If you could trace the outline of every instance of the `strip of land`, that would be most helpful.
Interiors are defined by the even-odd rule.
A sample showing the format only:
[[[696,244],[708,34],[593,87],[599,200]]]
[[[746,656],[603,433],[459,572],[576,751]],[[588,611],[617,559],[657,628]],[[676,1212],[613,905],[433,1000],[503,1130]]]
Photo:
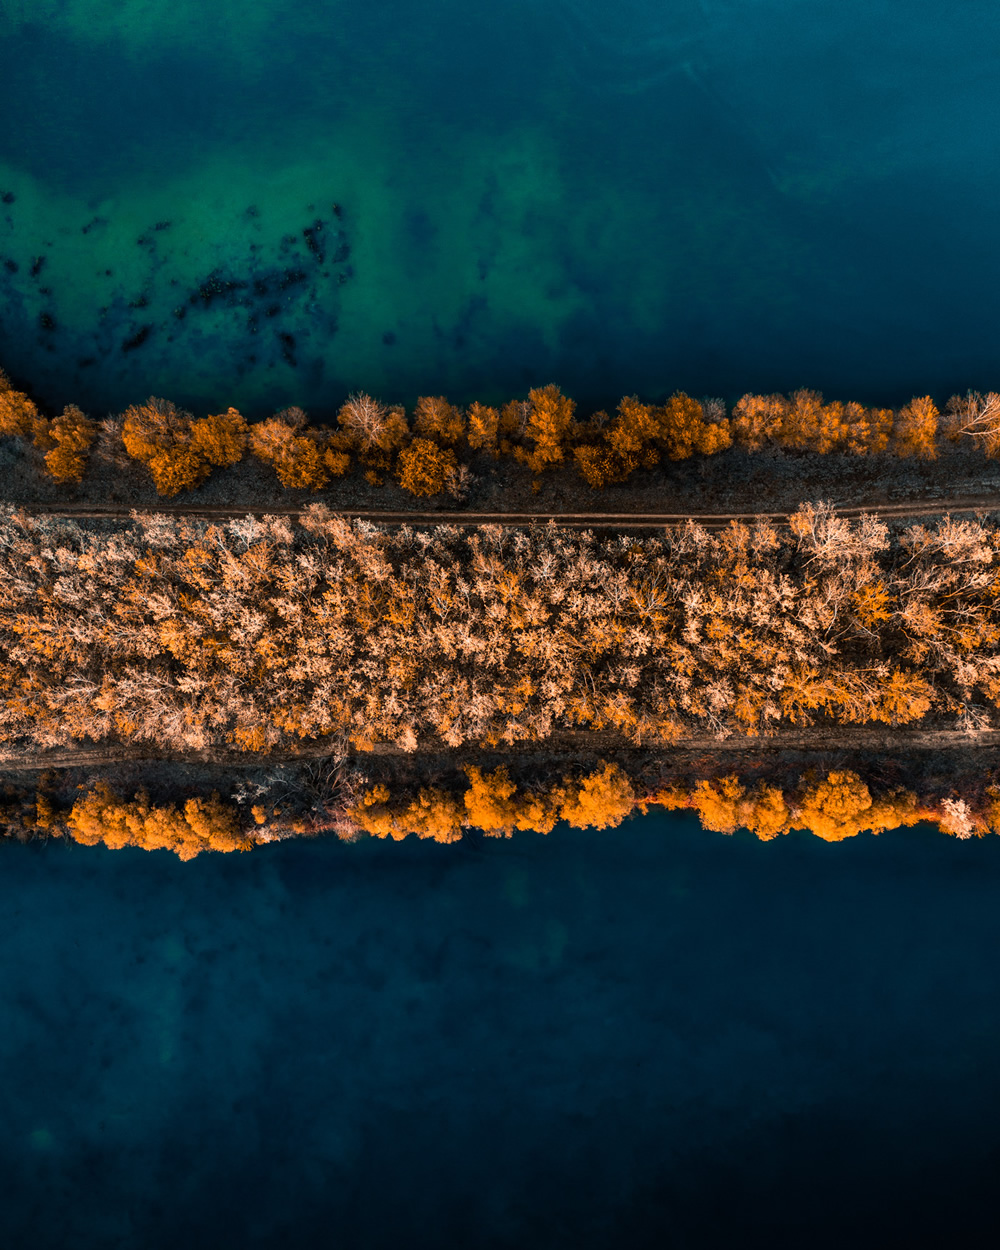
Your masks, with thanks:
[[[902,727],[877,730],[858,729],[837,733],[818,728],[773,735],[735,735],[725,738],[703,735],[686,737],[669,746],[637,747],[619,734],[603,732],[555,734],[543,741],[514,743],[505,752],[521,756],[552,755],[562,751],[650,751],[766,754],[794,751],[876,751],[919,752],[1000,747],[1000,730],[957,731],[949,730],[919,730]],[[137,745],[16,752],[0,752],[0,768],[28,771],[152,761],[220,765],[237,769],[296,763],[303,760],[375,756],[409,757],[414,754],[392,743],[377,743],[367,752],[326,742],[308,744],[294,751],[283,750],[259,754],[216,749],[184,751]],[[450,749],[435,741],[428,749],[437,756],[467,759],[477,754],[469,745]],[[491,755],[506,753],[495,747],[486,752]]]
[[[453,525],[475,527],[493,524],[516,526],[554,523],[561,527],[613,529],[656,528],[692,521],[711,529],[723,528],[734,521],[752,521],[759,518],[782,524],[788,518],[788,511],[716,513],[580,512],[477,512],[450,510],[370,510],[351,508],[338,509],[323,503],[329,515],[387,525]],[[237,518],[245,516],[304,516],[305,507],[275,505],[265,509],[159,504],[154,508],[142,509],[64,504],[32,503],[15,505],[28,514],[84,519],[128,519],[134,511],[142,515],[159,514],[208,520]],[[893,504],[833,505],[836,514],[850,519],[870,515],[904,518],[960,513],[983,514],[1000,511],[1000,496],[946,498]]]

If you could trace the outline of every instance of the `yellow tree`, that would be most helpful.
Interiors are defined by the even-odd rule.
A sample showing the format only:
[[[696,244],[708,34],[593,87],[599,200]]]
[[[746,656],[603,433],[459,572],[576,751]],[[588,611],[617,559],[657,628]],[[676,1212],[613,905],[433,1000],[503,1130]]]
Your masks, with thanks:
[[[735,405],[730,420],[730,425],[733,439],[741,446],[748,450],[757,451],[772,443],[781,441],[790,404],[786,397],[780,394],[762,395],[745,394]]]
[[[485,406],[476,401],[468,409],[468,442],[473,449],[489,453],[495,458],[499,458],[498,438],[499,426],[499,414],[495,408]]]
[[[56,445],[45,454],[46,467],[53,478],[60,483],[75,483],[82,480],[86,467],[86,455],[96,435],[96,424],[74,405],[67,405],[59,416],[52,421],[49,432]]]
[[[39,413],[36,405],[25,393],[16,391],[4,373],[0,370],[0,435],[11,435],[29,438],[43,437],[49,423]]]
[[[516,822],[519,806],[512,800],[517,787],[511,780],[506,766],[501,766],[485,776],[478,766],[466,766],[464,770],[469,780],[469,786],[463,797],[468,819],[471,825],[492,836],[511,836]]]
[[[312,432],[300,435],[295,432],[305,423],[301,410],[291,409],[249,427],[248,440],[251,453],[274,468],[282,485],[289,489],[303,489],[320,490],[328,484],[331,467]]]
[[[727,421],[705,422],[702,404],[682,392],[673,395],[658,411],[660,430],[659,437],[669,459],[673,461],[686,459],[696,453],[710,456],[731,446],[731,437]]]
[[[431,440],[417,437],[409,445],[400,451],[397,462],[397,471],[400,484],[413,494],[427,496],[444,491],[450,475],[457,469],[456,454],[449,448],[443,448]]]
[[[634,790],[629,780],[618,766],[601,761],[601,769],[576,782],[565,778],[566,796],[561,804],[560,816],[572,826],[578,828],[594,827],[601,829],[619,825],[632,811],[636,802]]]
[[[246,449],[248,437],[246,421],[236,409],[230,407],[225,413],[209,416],[192,422],[190,432],[192,449],[212,465],[222,467],[234,465],[240,461]]]
[[[792,449],[826,454],[847,444],[848,428],[843,404],[836,402],[824,405],[821,393],[806,389],[799,389],[792,394],[791,401],[784,417],[781,439],[783,445]]]
[[[896,455],[931,460],[937,457],[936,439],[939,415],[937,407],[930,396],[914,398],[897,413],[894,425],[892,449]]]
[[[170,401],[151,396],[145,404],[131,406],[126,410],[122,432],[123,443],[129,456],[147,465],[159,494],[170,496],[199,485],[210,475],[212,464],[192,442],[192,414],[179,409]]]
[[[415,413],[414,428],[417,434],[447,446],[454,446],[460,442],[466,432],[465,421],[460,409],[449,403],[445,397],[418,397]]]
[[[521,462],[527,464],[534,474],[541,473],[546,467],[559,463],[564,459],[566,438],[572,428],[576,401],[562,395],[559,387],[552,384],[529,391],[530,410],[523,436],[534,444],[531,450],[521,447],[515,448],[515,457]]]
[[[892,409],[868,408],[854,402],[850,402],[843,406],[843,421],[846,428],[846,449],[853,454],[880,454],[887,450],[893,429],[894,415]]]
[[[830,771],[825,781],[810,786],[805,792],[792,821],[793,827],[806,829],[827,841],[838,841],[858,834],[862,829],[871,827],[865,823],[865,816],[872,807],[872,799],[867,786],[855,772],[846,771]]]

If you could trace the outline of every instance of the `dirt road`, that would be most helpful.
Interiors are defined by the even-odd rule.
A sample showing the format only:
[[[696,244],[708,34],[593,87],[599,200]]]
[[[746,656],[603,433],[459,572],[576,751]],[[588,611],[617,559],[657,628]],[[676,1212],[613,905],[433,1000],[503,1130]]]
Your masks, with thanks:
[[[654,529],[691,520],[711,529],[724,527],[734,520],[752,521],[759,516],[782,524],[788,517],[787,511],[775,512],[710,514],[706,513],[500,512],[338,509],[327,506],[331,515],[364,520],[383,525],[444,525],[477,526],[492,524],[515,526],[539,525],[553,522],[562,527],[596,529]],[[987,513],[1000,510],[1000,498],[981,496],[931,499],[890,504],[835,506],[838,514],[852,519],[868,514],[897,518],[937,516],[947,513]],[[159,504],[154,508],[138,510],[144,515],[175,515],[209,520],[235,518],[248,515],[301,516],[305,510],[296,506],[277,506],[262,510],[213,506],[188,507],[183,505]],[[86,519],[126,518],[132,514],[130,509],[89,505],[37,503],[16,506],[32,515],[47,515]]]

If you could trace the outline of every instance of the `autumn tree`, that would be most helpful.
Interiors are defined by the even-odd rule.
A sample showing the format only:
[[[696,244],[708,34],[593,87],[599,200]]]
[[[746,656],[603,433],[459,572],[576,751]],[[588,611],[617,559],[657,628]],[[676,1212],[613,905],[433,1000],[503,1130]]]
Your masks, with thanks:
[[[574,458],[582,475],[591,487],[599,489],[609,484],[623,482],[638,468],[652,468],[658,463],[660,456],[656,443],[663,433],[662,411],[640,401],[634,396],[622,398],[612,422],[600,428],[600,442],[574,448]]]
[[[824,404],[822,395],[818,392],[802,388],[793,393],[783,419],[781,435],[781,444],[789,449],[824,454],[840,449],[847,442],[848,428],[845,418],[844,405],[838,402]]]
[[[856,455],[884,453],[888,448],[894,425],[894,414],[891,409],[877,408],[869,408],[852,401],[843,406],[843,423],[846,428],[844,443],[847,451]]]
[[[872,799],[868,787],[855,772],[845,771],[831,771],[825,780],[808,787],[793,817],[793,826],[804,828],[827,841],[838,841],[857,834],[866,827],[865,816],[872,807]]]
[[[704,405],[680,392],[660,407],[640,402],[634,395],[620,401],[614,418],[601,429],[599,442],[585,444],[574,449],[574,458],[583,477],[594,488],[625,481],[635,469],[655,467],[663,453],[671,460],[685,459],[696,453],[710,455],[729,447],[731,440],[727,423],[722,413],[714,413],[715,420],[706,420]]]
[[[299,433],[305,426],[305,414],[297,408],[283,410],[271,418],[253,425],[249,429],[248,439],[251,453],[274,468],[281,483],[285,488],[319,490],[326,486],[334,469],[345,472],[348,464],[343,463],[343,453],[334,452],[332,457],[321,447],[319,434],[309,430]]]
[[[96,436],[98,426],[75,405],[67,405],[59,416],[52,421],[48,431],[55,445],[45,453],[45,461],[48,472],[59,483],[76,483],[81,481],[86,470],[87,454]]]
[[[578,829],[592,827],[601,829],[619,825],[633,810],[636,800],[631,782],[618,766],[601,761],[599,770],[578,781],[566,780],[566,796],[561,804],[560,817]]]
[[[168,400],[151,396],[144,404],[135,404],[126,410],[121,438],[129,455],[148,467],[159,495],[172,496],[201,485],[217,462],[232,462],[223,459],[239,435],[240,414],[233,409],[221,417],[208,417],[203,424]],[[194,436],[194,425],[199,426],[199,438]],[[205,449],[210,449],[214,460]]]
[[[897,456],[931,460],[937,457],[936,439],[939,415],[937,407],[930,396],[915,397],[896,414],[893,433],[892,450]]]
[[[26,438],[34,438],[39,435],[43,436],[49,424],[40,414],[35,404],[25,393],[16,391],[4,373],[0,370],[0,435],[11,435]]]
[[[102,842],[112,850],[134,845],[147,850],[166,849],[173,851],[183,860],[189,860],[204,850],[233,851],[247,845],[239,830],[236,810],[221,800],[217,791],[207,798],[187,799],[182,812],[173,804],[153,805],[146,790],[141,790],[131,802],[120,799],[105,781],[100,781],[84,796],[74,803],[66,821],[74,840],[87,846]]]
[[[499,424],[499,412],[494,408],[485,406],[476,401],[468,409],[468,440],[471,448],[488,453],[497,459],[500,453],[498,444]]]
[[[514,448],[515,458],[529,467],[534,474],[540,474],[545,468],[559,463],[564,459],[566,438],[572,428],[576,401],[562,395],[560,388],[553,384],[529,390],[529,406],[523,431],[520,436],[534,444],[530,449],[520,446]]]
[[[414,420],[414,430],[418,435],[449,447],[455,447],[466,434],[466,424],[461,410],[448,402],[445,397],[418,397]]]
[[[518,816],[518,806],[514,799],[517,787],[511,780],[506,766],[500,766],[491,773],[486,775],[478,766],[466,766],[464,770],[469,780],[469,786],[464,795],[463,800],[470,824],[491,836],[511,836]]]
[[[455,797],[445,790],[434,787],[421,788],[416,797],[409,802],[391,802],[388,787],[381,783],[363,792],[358,802],[349,809],[349,816],[364,832],[376,837],[400,840],[414,833],[421,838],[446,843],[461,840],[464,821],[463,808]]]
[[[946,419],[943,425],[946,436],[952,441],[959,441],[963,435],[975,440],[980,449],[989,457],[1000,457],[1000,394],[991,392],[984,395],[970,390],[965,396],[954,396],[949,399],[946,412]]]
[[[339,410],[339,422],[363,456],[369,456],[378,451],[385,453],[392,452],[404,443],[409,433],[404,411],[398,407],[388,407],[365,392],[351,394]]]
[[[658,437],[668,459],[674,461],[686,459],[694,454],[711,455],[724,450],[732,444],[727,421],[707,422],[702,404],[680,391],[670,398],[659,412],[660,433]]]
[[[231,406],[225,413],[209,416],[192,422],[190,429],[191,447],[213,466],[226,467],[239,463],[246,449],[248,438],[247,423],[241,414]]]
[[[734,407],[730,419],[730,427],[733,439],[746,450],[758,451],[771,444],[776,444],[781,440],[790,404],[787,398],[779,394],[764,395],[744,394]]]
[[[400,485],[415,495],[428,496],[436,494],[444,490],[448,484],[450,475],[457,471],[457,460],[454,452],[449,448],[443,448],[429,439],[416,437],[400,451],[397,461],[397,471]]]

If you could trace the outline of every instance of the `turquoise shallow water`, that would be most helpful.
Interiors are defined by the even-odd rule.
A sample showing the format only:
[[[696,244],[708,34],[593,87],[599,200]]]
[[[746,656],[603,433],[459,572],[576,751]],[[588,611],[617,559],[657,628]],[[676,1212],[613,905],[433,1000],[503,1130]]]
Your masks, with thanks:
[[[964,844],[922,828],[831,846],[797,835],[772,845],[702,833],[689,821],[647,817],[615,830],[461,846],[297,844],[179,864],[169,856],[52,845],[2,848],[0,1218],[5,1246],[359,1246],[790,1246],[985,1244],[1000,1145],[994,1053],[1000,1025],[996,956],[999,841]],[[50,405],[76,401],[98,415],[159,393],[203,411],[236,404],[252,417],[293,402],[324,419],[357,387],[410,405],[420,393],[499,401],[551,380],[593,408],[632,392],[724,395],[808,385],[875,403],[996,385],[997,26],[992,5],[768,0],[511,0],[500,6],[166,0],[0,0],[0,364]]]
[[[553,380],[591,408],[632,392],[655,398],[677,388],[734,399],[745,390],[815,386],[834,394],[884,402],[994,384],[999,254],[994,245],[999,135],[991,72],[999,37],[990,5],[914,3],[747,0],[509,0],[503,5],[212,0],[6,0],[0,7],[0,189],[14,200],[0,204],[0,352],[7,370],[53,405],[73,400],[100,414],[157,392],[203,410],[235,403],[254,417],[291,402],[327,418],[356,387],[408,404],[424,393],[497,400]]]

